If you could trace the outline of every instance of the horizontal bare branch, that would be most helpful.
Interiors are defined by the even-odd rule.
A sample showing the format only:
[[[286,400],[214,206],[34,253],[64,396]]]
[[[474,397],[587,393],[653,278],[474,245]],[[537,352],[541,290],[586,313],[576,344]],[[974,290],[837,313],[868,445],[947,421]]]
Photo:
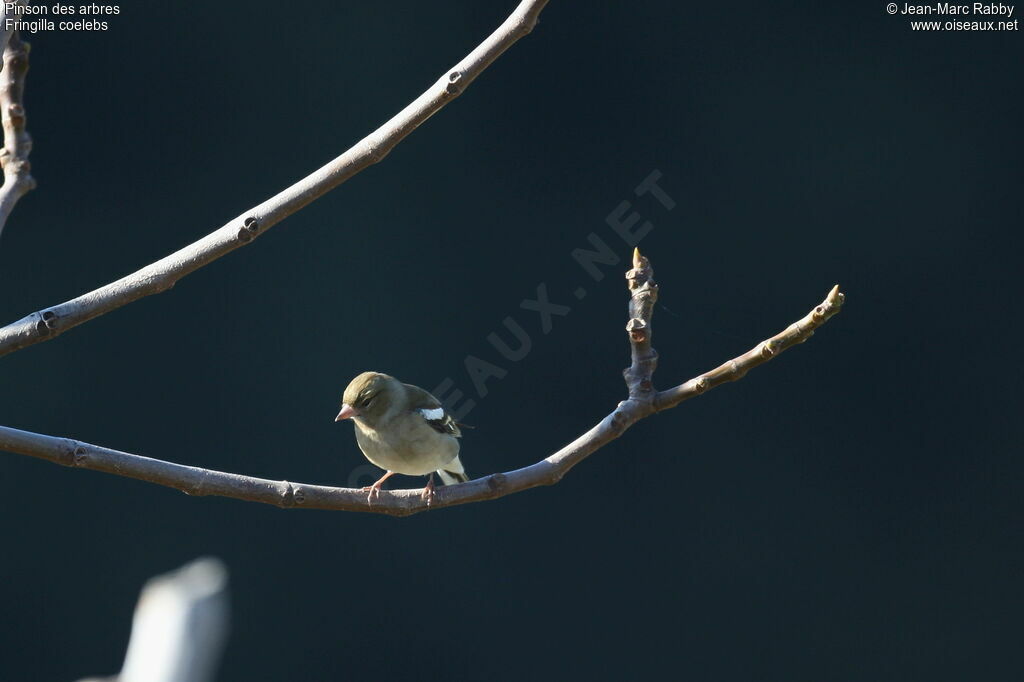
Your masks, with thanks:
[[[632,364],[624,372],[630,397],[586,433],[545,459],[524,468],[438,489],[429,509],[494,499],[531,488],[556,483],[576,464],[623,433],[636,422],[723,383],[738,379],[751,369],[810,337],[814,331],[840,310],[844,298],[836,285],[820,305],[781,333],[761,343],[748,352],[677,387],[659,393],[654,390],[652,380],[657,354],[651,346],[651,316],[658,291],[649,262],[636,252],[633,269],[627,273],[632,291],[627,329],[632,351]],[[404,516],[428,509],[419,489],[385,491],[371,504],[362,490],[277,481],[183,465],[126,453],[82,442],[0,427],[0,448],[68,466],[105,472],[171,487],[191,495],[214,495],[285,507],[370,512]]]
[[[514,43],[532,30],[547,0],[523,0],[503,24],[466,57],[450,69],[431,87],[391,119],[340,156],[308,176],[194,243],[123,278],[61,304],[35,312],[0,329],[0,356],[48,340],[71,328],[140,298],[165,291],[186,275],[251,242],[259,235],[369,166],[382,160],[397,144],[442,107],[460,95],[491,63]]]

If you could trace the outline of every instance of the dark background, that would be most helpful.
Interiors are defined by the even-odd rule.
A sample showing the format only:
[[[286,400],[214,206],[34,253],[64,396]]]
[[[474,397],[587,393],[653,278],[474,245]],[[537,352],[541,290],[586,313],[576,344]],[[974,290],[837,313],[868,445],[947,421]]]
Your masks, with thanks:
[[[569,256],[595,232],[627,257],[629,250],[603,220],[625,198],[655,227],[641,245],[656,267],[662,303],[655,320],[659,386],[676,384],[735,356],[807,313],[837,281],[848,294],[845,309],[809,341],[743,379],[641,424],[579,466],[557,486],[404,519],[352,513],[296,511],[182,493],[131,480],[3,454],[1,667],[6,680],[66,680],[119,669],[139,588],[147,578],[206,554],[222,557],[231,572],[234,622],[220,680],[673,678],[699,680],[960,680],[1018,676],[1022,578],[1017,268],[1021,244],[1021,33],[912,33],[908,17],[886,15],[884,3],[589,3],[552,1],[536,30],[384,160],[242,249],[181,281],[171,292],[138,302],[2,360],[2,424],[184,463],[278,479],[345,486],[362,460],[349,426],[332,423],[342,388],[355,373],[375,368],[431,389],[447,376],[472,395],[463,360],[473,354],[508,369],[466,419],[464,464],[476,476],[534,463],[588,428],[625,396],[620,371],[626,364],[624,263],[593,284]],[[20,202],[0,241],[0,317],[6,322],[100,286],[199,238],[332,158],[396,112],[495,29],[515,3],[294,1],[190,5],[126,2],[105,33],[36,33],[27,96],[37,190]],[[534,340],[529,356],[514,365],[501,359],[485,340],[510,315]],[[543,336],[536,314],[518,308],[540,285],[573,310]],[[631,190],[655,168],[677,206],[672,212]]]

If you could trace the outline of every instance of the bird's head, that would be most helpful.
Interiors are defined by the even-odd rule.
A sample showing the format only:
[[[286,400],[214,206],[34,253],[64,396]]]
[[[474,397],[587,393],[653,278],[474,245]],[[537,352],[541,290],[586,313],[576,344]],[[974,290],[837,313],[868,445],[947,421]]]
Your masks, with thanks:
[[[391,376],[376,372],[364,372],[355,377],[344,391],[341,408],[335,420],[355,419],[372,427],[385,415],[394,401],[396,394],[401,388],[399,382]]]

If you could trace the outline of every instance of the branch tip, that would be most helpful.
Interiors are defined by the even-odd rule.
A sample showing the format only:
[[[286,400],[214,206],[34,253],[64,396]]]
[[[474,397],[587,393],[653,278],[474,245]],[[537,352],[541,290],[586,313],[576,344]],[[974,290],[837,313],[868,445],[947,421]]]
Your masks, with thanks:
[[[200,480],[196,482],[197,468],[116,451],[72,440],[36,434],[0,426],[0,448],[70,466],[105,472],[205,495],[216,495],[288,508],[322,509],[370,512],[402,517],[428,510],[493,499],[539,486],[555,485],[576,464],[621,435],[637,421],[741,376],[805,339],[840,309],[842,295],[835,286],[821,307],[823,313],[817,317],[812,312],[777,335],[757,345],[751,351],[672,389],[656,393],[651,380],[658,354],[649,344],[649,338],[642,342],[631,342],[634,362],[623,372],[631,394],[594,427],[571,443],[541,461],[517,470],[495,474],[457,486],[439,496],[429,508],[422,499],[420,489],[392,490],[371,504],[359,490],[276,481],[199,468]],[[630,296],[631,306],[649,305],[650,298]]]

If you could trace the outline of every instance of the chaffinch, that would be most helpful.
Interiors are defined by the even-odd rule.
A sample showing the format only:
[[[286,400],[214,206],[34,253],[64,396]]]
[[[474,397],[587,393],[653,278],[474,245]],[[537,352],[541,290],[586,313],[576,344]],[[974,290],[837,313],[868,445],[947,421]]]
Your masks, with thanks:
[[[364,372],[355,377],[344,391],[341,408],[335,422],[351,419],[355,426],[356,441],[369,462],[387,471],[374,485],[363,488],[370,503],[377,497],[384,481],[396,473],[415,476],[430,475],[422,496],[430,505],[434,496],[433,471],[437,472],[445,485],[469,481],[459,457],[460,428],[433,395],[417,386],[402,383],[388,375],[376,372]]]

